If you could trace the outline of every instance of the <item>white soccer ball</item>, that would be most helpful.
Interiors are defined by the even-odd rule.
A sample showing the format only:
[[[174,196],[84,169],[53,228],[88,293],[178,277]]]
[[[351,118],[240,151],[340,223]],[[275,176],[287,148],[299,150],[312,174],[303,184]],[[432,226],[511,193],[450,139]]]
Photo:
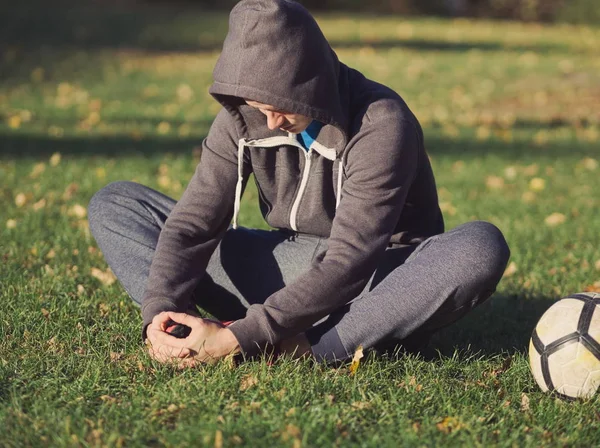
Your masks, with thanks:
[[[577,293],[555,303],[544,313],[533,332],[529,348],[530,366],[535,379],[542,390],[552,392],[563,398],[569,399],[581,397],[588,398],[595,394],[600,384],[600,293]]]

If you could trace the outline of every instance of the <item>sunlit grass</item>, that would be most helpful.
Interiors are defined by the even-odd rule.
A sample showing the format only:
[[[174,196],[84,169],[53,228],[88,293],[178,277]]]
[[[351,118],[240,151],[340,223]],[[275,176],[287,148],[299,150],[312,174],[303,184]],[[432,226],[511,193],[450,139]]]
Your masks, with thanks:
[[[400,92],[422,122],[448,229],[475,218],[491,221],[504,231],[512,250],[511,263],[495,297],[465,320],[436,335],[431,347],[432,358],[367,359],[352,376],[347,366],[334,368],[304,362],[248,363],[234,370],[225,365],[182,372],[150,362],[140,341],[140,315],[109,270],[88,231],[86,206],[93,193],[114,180],[136,180],[178,199],[200,159],[197,149],[219,107],[206,92],[227,24],[226,15],[170,8],[124,9],[78,7],[66,10],[19,7],[0,10],[0,174],[0,425],[6,446],[89,445],[329,446],[333,445],[408,446],[597,446],[597,400],[564,404],[540,392],[527,368],[526,347],[533,325],[552,301],[573,292],[600,287],[600,197],[598,193],[600,114],[600,31],[595,28],[476,21],[323,15],[318,19],[342,61]],[[244,198],[240,224],[266,228],[256,206],[257,194],[252,181]]]

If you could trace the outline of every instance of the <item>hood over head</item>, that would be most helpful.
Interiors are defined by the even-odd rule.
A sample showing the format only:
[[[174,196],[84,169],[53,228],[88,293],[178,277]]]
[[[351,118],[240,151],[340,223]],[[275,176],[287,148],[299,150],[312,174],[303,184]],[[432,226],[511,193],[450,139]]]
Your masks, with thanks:
[[[294,1],[284,0],[241,0],[230,13],[229,29],[221,54],[213,72],[214,82],[209,91],[229,111],[235,113],[245,98],[271,105],[285,111],[303,115],[326,124],[320,134],[330,143],[338,145],[346,139],[347,116],[340,92],[340,74],[341,64],[314,19],[304,7]]]

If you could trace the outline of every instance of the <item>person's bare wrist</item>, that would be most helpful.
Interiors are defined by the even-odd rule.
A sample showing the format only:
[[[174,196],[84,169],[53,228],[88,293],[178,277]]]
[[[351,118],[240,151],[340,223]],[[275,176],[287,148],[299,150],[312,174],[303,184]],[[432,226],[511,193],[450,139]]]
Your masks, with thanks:
[[[211,355],[217,358],[224,357],[233,354],[238,354],[241,350],[239,343],[232,331],[225,327],[224,327],[217,333],[214,339],[214,346],[206,349],[211,352]]]

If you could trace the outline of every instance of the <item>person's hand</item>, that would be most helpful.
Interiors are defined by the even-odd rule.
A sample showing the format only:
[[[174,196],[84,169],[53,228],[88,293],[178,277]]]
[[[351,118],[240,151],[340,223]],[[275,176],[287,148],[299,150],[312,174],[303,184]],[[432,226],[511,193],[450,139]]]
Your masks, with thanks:
[[[170,319],[167,313],[161,313],[156,315],[146,330],[147,338],[146,342],[148,347],[149,353],[152,358],[162,363],[178,361],[189,356],[191,352],[187,347],[173,346],[172,341],[178,339],[166,332]]]
[[[153,333],[154,341],[160,347],[159,354],[167,354],[166,359],[178,361],[181,366],[193,366],[199,363],[213,363],[239,351],[239,344],[233,333],[220,323],[210,320],[192,316],[188,314],[171,312],[163,312],[156,316],[152,323],[157,322],[157,326],[162,331]],[[166,333],[166,324],[171,321],[187,326],[192,330],[186,338],[177,338]],[[160,361],[166,357],[161,355],[161,359],[155,358]]]

